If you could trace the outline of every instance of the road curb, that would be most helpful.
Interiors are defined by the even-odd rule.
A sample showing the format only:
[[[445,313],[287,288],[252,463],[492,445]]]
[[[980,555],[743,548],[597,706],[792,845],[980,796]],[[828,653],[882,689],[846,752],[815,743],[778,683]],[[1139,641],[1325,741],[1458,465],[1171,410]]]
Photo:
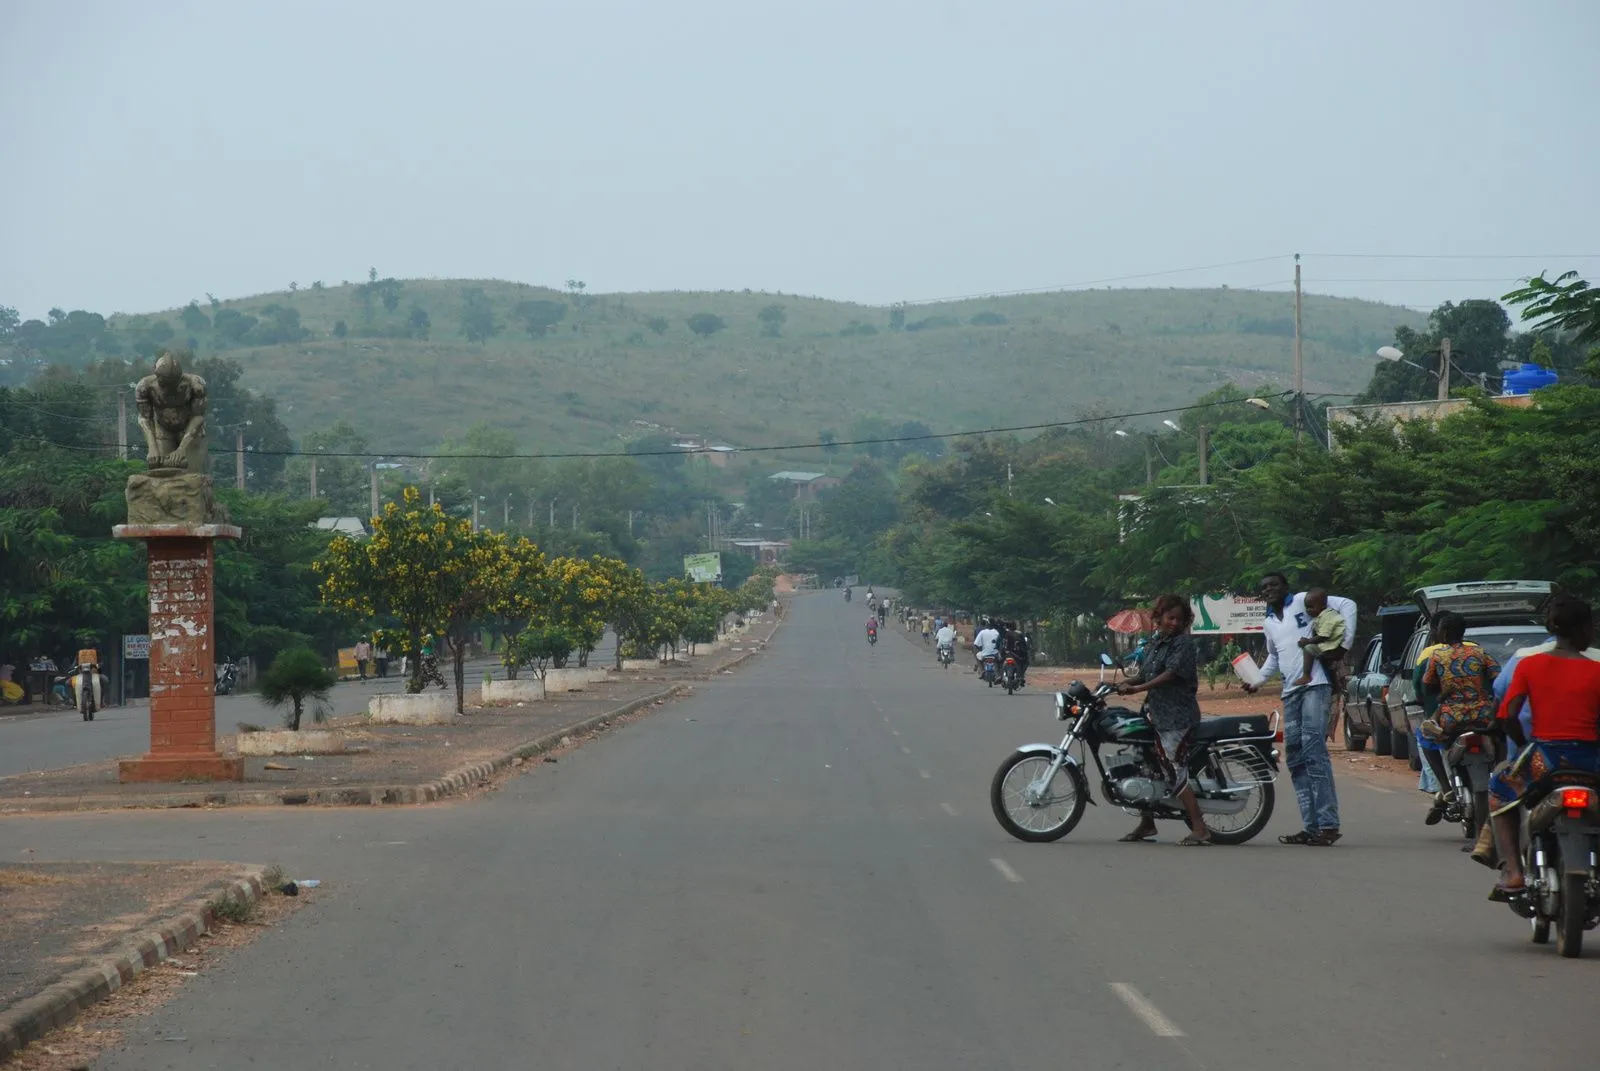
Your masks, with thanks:
[[[416,784],[295,789],[244,789],[184,791],[132,798],[116,796],[86,796],[18,801],[10,800],[0,804],[0,816],[87,811],[170,809],[240,806],[378,806],[423,804],[451,797],[485,780],[517,760],[543,753],[558,745],[563,737],[589,732],[605,723],[689,691],[690,685],[679,682],[524,742],[495,758],[453,770],[436,779]]]
[[[54,1029],[66,1026],[84,1009],[106,999],[143,972],[191,946],[203,934],[209,932],[216,920],[214,904],[221,899],[232,899],[244,905],[253,905],[261,900],[266,891],[261,878],[265,868],[254,867],[209,898],[132,939],[121,950],[69,974],[38,993],[0,1013],[0,1060],[6,1059]]]

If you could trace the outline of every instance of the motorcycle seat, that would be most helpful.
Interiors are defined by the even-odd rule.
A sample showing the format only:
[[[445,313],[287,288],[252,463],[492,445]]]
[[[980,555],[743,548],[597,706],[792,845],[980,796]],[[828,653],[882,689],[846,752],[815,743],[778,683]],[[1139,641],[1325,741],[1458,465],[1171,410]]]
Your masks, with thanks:
[[[1267,714],[1250,715],[1205,718],[1192,730],[1191,739],[1195,741],[1210,741],[1241,738],[1267,737],[1273,735]]]

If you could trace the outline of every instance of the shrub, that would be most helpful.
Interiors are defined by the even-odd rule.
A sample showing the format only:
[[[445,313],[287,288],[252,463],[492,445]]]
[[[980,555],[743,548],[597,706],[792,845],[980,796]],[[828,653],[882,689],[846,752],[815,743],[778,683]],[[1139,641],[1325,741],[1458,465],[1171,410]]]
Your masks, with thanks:
[[[313,720],[319,722],[327,719],[327,693],[337,681],[336,675],[325,667],[319,657],[307,647],[295,647],[280,652],[260,681],[260,693],[263,701],[276,708],[288,706],[284,720],[287,728],[298,732],[307,702],[311,704]]]

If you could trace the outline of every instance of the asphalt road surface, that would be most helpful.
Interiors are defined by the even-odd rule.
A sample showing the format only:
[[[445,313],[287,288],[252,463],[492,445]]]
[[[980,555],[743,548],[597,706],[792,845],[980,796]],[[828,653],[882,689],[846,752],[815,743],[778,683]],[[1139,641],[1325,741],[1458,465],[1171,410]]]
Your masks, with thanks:
[[[1274,835],[1298,828],[1286,782],[1270,831],[1247,847],[1176,850],[1177,826],[1163,825],[1161,844],[1116,844],[1133,819],[1095,806],[1071,837],[1049,846],[1008,839],[987,811],[991,771],[1013,746],[1058,734],[1047,695],[992,692],[891,628],[874,649],[863,641],[860,606],[826,594],[799,598],[769,652],[742,670],[480,800],[411,810],[253,811],[0,819],[0,857],[219,858],[283,864],[292,876],[323,879],[318,902],[190,983],[168,1006],[131,1025],[126,1044],[95,1065],[110,1069],[249,1067],[639,1069],[1208,1068],[1234,1070],[1592,1065],[1600,956],[1571,962],[1529,943],[1527,925],[1484,898],[1492,876],[1458,854],[1458,831],[1423,827],[1420,796],[1341,777],[1346,839],[1331,850],[1278,846]]]

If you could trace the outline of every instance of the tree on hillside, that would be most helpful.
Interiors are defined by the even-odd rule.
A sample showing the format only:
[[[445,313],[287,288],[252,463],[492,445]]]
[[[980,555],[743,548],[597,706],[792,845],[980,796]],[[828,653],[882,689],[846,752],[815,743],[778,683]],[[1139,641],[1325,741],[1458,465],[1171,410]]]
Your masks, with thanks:
[[[890,307],[889,318],[889,327],[891,331],[898,331],[903,330],[906,322],[906,308],[904,303],[896,303]]]
[[[717,315],[707,312],[700,312],[687,318],[686,324],[693,333],[704,338],[722,330],[726,327],[725,321]]]
[[[197,301],[192,301],[180,312],[180,318],[186,330],[192,333],[197,333],[210,330],[212,320],[201,311]]]
[[[762,325],[761,334],[766,337],[779,337],[783,326],[786,321],[786,314],[782,305],[774,302],[762,308],[757,317]]]
[[[531,338],[538,339],[546,335],[566,317],[567,307],[563,302],[544,300],[526,300],[519,303],[513,311],[514,317],[520,321]]]
[[[422,306],[414,304],[411,309],[407,321],[407,337],[415,339],[428,340],[431,330],[431,319],[426,311]]]
[[[658,335],[664,334],[670,326],[670,322],[666,317],[657,315],[649,318],[645,321],[645,326]]]
[[[463,288],[462,295],[461,327],[464,337],[470,342],[482,343],[499,333],[500,328],[494,320],[492,305],[483,290],[477,287]]]
[[[348,333],[348,326],[345,320],[339,319],[334,323],[333,333],[336,338],[343,339],[347,337]]]

